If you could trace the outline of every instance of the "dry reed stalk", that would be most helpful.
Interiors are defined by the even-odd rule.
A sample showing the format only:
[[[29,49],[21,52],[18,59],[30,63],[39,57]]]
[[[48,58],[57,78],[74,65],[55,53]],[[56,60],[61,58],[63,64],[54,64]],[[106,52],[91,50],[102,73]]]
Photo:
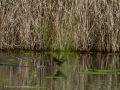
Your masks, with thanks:
[[[73,1],[65,0],[61,0],[57,1],[51,0],[47,1],[47,0],[42,1],[40,0],[33,1],[23,0],[13,0],[15,1],[2,0],[0,3],[1,10],[0,11],[0,35],[1,39],[0,42],[1,44],[0,49],[11,49],[18,48],[22,49],[41,50],[39,49],[45,50],[49,49],[50,50],[70,50],[91,51],[108,51],[108,52],[112,51],[114,52],[119,51],[120,42],[119,37],[120,36],[119,29],[120,29],[119,24],[120,4],[119,0],[99,0],[101,1],[95,0],[84,0],[86,1],[80,0],[71,0]]]

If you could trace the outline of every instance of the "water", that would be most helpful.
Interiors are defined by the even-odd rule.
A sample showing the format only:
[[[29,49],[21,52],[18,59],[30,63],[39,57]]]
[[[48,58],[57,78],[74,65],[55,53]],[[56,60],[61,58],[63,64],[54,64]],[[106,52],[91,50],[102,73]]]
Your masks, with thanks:
[[[32,89],[37,90],[41,89],[48,90],[119,90],[120,88],[120,78],[119,80],[120,74],[120,64],[119,59],[120,55],[118,54],[112,55],[114,54],[107,54],[109,55],[103,54],[85,54],[65,53],[54,53],[50,52],[38,53],[29,52],[31,53],[10,53],[0,52],[0,90],[23,90],[27,89],[30,90]]]

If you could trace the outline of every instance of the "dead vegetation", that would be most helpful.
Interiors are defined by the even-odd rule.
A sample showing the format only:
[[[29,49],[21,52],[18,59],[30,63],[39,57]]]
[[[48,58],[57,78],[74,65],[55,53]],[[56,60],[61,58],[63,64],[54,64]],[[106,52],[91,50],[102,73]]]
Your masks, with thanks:
[[[111,51],[115,52],[119,51],[120,43],[120,10],[120,1],[118,0],[1,0],[0,3],[0,49],[20,49],[41,50],[69,50],[90,51],[106,51],[110,52]]]

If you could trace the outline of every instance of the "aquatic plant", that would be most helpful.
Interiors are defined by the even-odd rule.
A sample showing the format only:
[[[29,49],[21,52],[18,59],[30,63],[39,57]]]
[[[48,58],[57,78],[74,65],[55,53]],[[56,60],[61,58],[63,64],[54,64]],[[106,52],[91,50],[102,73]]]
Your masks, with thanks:
[[[18,0],[2,0],[0,12],[0,39],[1,37],[0,44],[0,49],[23,49],[28,50],[26,49],[35,50],[68,50],[89,51],[102,51],[115,52],[119,51],[119,44],[120,38],[118,38],[120,33],[119,30],[119,13],[120,13],[119,9],[120,5],[118,0],[59,0],[61,1],[54,0],[56,1],[50,0],[49,1],[39,0],[26,1]]]

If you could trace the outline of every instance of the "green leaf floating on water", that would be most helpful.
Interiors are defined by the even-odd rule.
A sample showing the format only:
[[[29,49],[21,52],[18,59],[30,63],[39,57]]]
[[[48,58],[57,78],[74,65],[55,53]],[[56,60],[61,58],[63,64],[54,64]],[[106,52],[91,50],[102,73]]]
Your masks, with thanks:
[[[6,80],[0,79],[0,82],[10,81],[11,80]]]
[[[23,62],[27,62],[27,60],[23,60]]]
[[[120,53],[107,53],[109,54],[105,54],[108,55],[115,55]]]
[[[87,74],[108,74],[105,72],[95,72],[85,71],[83,72],[78,72],[76,73]]]
[[[78,72],[76,73],[87,74],[106,74],[111,73],[109,74],[114,74],[116,70],[97,70],[94,72],[90,71]]]
[[[39,74],[37,73],[31,72],[28,74]]]
[[[15,61],[15,59],[8,59],[9,62]]]
[[[0,82],[4,82],[6,81],[1,79]]]
[[[41,87],[29,86],[23,86],[20,88],[27,89],[47,89],[47,87]]]
[[[117,74],[120,74],[120,72],[117,72]]]
[[[98,72],[114,72],[116,70],[95,70]]]

